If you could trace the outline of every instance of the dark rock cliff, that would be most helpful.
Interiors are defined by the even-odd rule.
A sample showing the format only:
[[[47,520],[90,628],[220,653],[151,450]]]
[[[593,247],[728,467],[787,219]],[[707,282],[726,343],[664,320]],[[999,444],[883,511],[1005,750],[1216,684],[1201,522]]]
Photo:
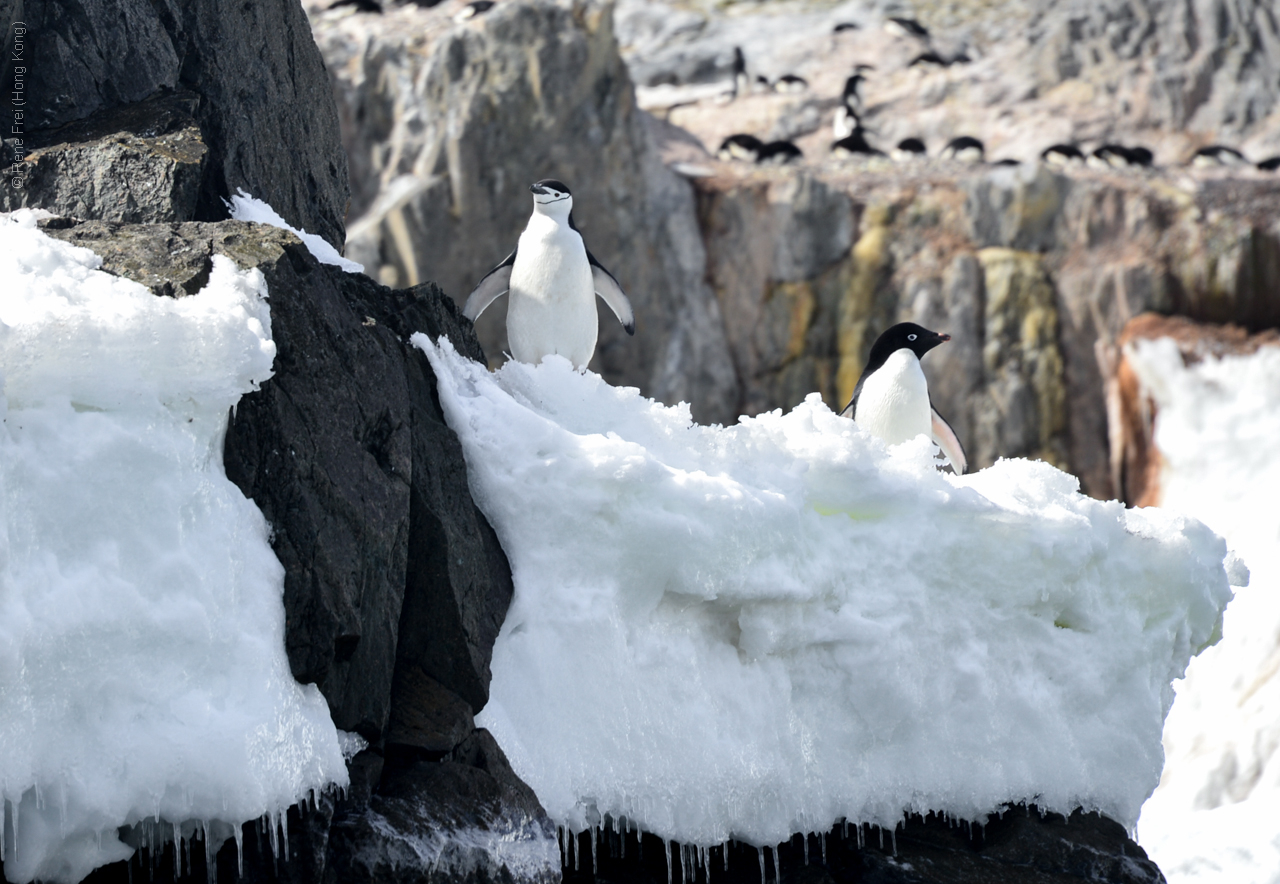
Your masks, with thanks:
[[[29,107],[24,136],[22,174],[31,186],[14,187],[8,174],[0,191],[0,210],[36,205],[69,217],[130,222],[216,220],[228,217],[222,201],[242,188],[270,204],[293,226],[321,235],[341,251],[345,240],[348,175],[324,65],[299,5],[291,0],[233,3],[132,0],[7,0],[6,21],[25,21]],[[4,132],[4,166],[19,156],[13,133]],[[85,175],[91,163],[98,173]]]

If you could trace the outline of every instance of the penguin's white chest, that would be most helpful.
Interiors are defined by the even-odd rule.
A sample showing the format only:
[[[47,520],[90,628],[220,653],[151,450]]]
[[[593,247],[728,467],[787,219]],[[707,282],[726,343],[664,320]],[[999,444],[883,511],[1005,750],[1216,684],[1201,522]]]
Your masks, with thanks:
[[[892,354],[881,367],[865,380],[856,408],[854,418],[858,425],[892,445],[907,441],[921,434],[930,435],[932,426],[931,409],[927,385],[919,360],[911,350],[899,349]]]
[[[512,356],[519,361],[536,364],[546,355],[557,354],[568,358],[575,367],[584,368],[594,352],[598,330],[598,322],[592,274],[581,236],[566,223],[535,213],[521,236],[510,278],[507,323],[508,340]]]

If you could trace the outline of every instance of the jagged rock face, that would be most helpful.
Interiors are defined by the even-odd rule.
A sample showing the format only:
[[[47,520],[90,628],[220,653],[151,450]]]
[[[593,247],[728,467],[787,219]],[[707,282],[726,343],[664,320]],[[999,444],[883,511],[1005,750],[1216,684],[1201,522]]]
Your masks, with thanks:
[[[31,139],[31,152],[24,158],[27,176],[22,189],[12,188],[10,176],[0,194],[0,210],[10,211],[25,206],[40,206],[60,216],[132,223],[154,223],[188,220],[195,217],[208,152],[194,115],[200,99],[192,93],[177,93],[105,110],[56,130],[45,130]],[[8,168],[17,156],[8,150],[0,161]]]
[[[13,21],[20,5],[28,28],[26,88],[31,97],[23,152],[42,147],[20,177],[31,179],[31,187],[14,188],[6,175],[3,198],[6,208],[40,207],[87,220],[154,221],[218,220],[228,217],[223,200],[242,188],[271,204],[290,224],[322,236],[341,250],[344,241],[348,186],[336,115],[323,64],[300,6],[288,0],[235,4],[212,2],[151,2],[147,0],[84,0],[76,3],[8,3]],[[178,126],[163,116],[147,124],[143,117],[159,111],[138,104],[175,91],[189,93],[188,122]],[[15,157],[15,145],[6,131],[6,165]],[[84,120],[93,132],[71,125]],[[190,128],[199,128],[199,144]]]
[[[704,282],[705,258],[689,184],[665,168],[652,148],[613,37],[608,5],[535,0],[502,4],[464,25],[454,25],[448,8],[389,7],[381,17],[310,6],[316,37],[332,73],[353,175],[354,199],[348,254],[391,285],[408,285],[430,277],[460,303],[482,276],[510,252],[533,209],[528,185],[547,176],[565,181],[574,193],[576,220],[593,254],[618,277],[636,312],[636,336],[629,338],[606,308],[602,313],[596,360],[591,364],[612,382],[636,385],[665,401],[687,400],[700,420],[732,420],[737,381],[727,351],[717,303]],[[505,351],[505,303],[499,301],[479,320],[478,333],[486,352],[495,356]]]

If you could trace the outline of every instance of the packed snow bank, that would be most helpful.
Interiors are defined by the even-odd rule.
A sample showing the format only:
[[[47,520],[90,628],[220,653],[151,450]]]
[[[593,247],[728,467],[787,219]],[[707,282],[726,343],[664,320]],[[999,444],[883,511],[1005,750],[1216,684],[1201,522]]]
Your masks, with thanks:
[[[242,189],[238,189],[237,194],[226,202],[233,220],[265,224],[292,232],[301,240],[311,254],[321,263],[336,266],[349,273],[364,273],[363,265],[342,257],[336,249],[319,235],[311,234],[290,225],[267,203],[251,196]]]
[[[1156,510],[1133,510],[1081,496],[1074,478],[1044,463],[1012,460],[960,479],[935,469],[935,448],[923,437],[890,450],[812,397],[789,414],[769,413],[727,428],[693,425],[687,406],[666,407],[552,357],[537,367],[511,362],[494,374],[417,334],[438,375],[441,404],[464,446],[473,494],[496,529],[512,565],[516,594],[494,650],[491,700],[480,716],[555,820],[579,831],[609,813],[664,837],[706,846],[731,837],[765,845],[847,819],[893,826],[908,809],[981,819],[1007,801],[1033,800],[1045,810],[1095,809],[1131,826],[1162,769],[1161,729],[1175,679],[1209,638],[1230,595],[1221,540],[1196,521]]]
[[[1252,572],[1249,587],[1240,589],[1225,613],[1222,641],[1193,662],[1178,690],[1164,733],[1167,761],[1161,785],[1144,808],[1139,827],[1142,843],[1172,882],[1229,881],[1238,884],[1280,884],[1280,507],[1280,347],[1263,347],[1255,355],[1213,358],[1185,367],[1173,340],[1138,341],[1127,356],[1156,405],[1155,443],[1162,460],[1160,479],[1162,506],[1200,517],[1242,555]]]
[[[262,275],[215,256],[209,285],[197,295],[176,300],[157,297],[138,284],[95,270],[101,262],[91,252],[45,237],[28,211],[0,217],[0,360],[4,392],[0,451],[0,787],[4,873],[10,881],[77,881],[98,865],[131,855],[115,830],[150,816],[174,824],[236,823],[280,812],[310,792],[347,779],[335,729],[319,690],[293,681],[284,651],[283,572],[267,541],[266,521],[222,472],[221,451],[229,408],[270,375],[274,353]]]

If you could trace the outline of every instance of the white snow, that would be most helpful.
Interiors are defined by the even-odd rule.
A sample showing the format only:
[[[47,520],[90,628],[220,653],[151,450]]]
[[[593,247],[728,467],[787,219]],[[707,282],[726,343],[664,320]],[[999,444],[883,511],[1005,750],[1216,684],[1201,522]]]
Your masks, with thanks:
[[[315,685],[301,686],[291,676],[284,650],[283,572],[269,545],[266,520],[222,472],[221,449],[230,407],[269,376],[275,353],[262,275],[215,256],[210,282],[199,294],[179,299],[158,298],[136,283],[101,272],[94,254],[44,236],[30,211],[0,217],[0,364],[4,393],[0,406],[0,827],[5,875],[12,881],[77,881],[97,866],[132,853],[117,837],[117,827],[152,818],[160,831],[208,829],[221,838],[236,824],[269,814],[278,825],[286,807],[333,782],[345,787],[348,776],[327,706]]]
[[[349,273],[364,273],[363,265],[342,257],[335,248],[320,236],[291,226],[267,203],[252,196],[239,188],[236,195],[226,202],[233,220],[260,223],[290,231],[299,237],[310,253],[321,263],[337,266]]]
[[[1157,510],[1132,510],[1079,495],[1076,479],[1044,463],[1012,459],[959,479],[936,469],[936,448],[923,437],[889,449],[812,397],[789,414],[769,413],[726,428],[694,425],[686,406],[666,407],[552,357],[536,367],[510,361],[496,374],[417,334],[438,376],[441,404],[464,447],[473,495],[497,531],[511,563],[517,591],[493,653],[491,699],[476,721],[491,730],[556,822],[578,831],[610,815],[666,838],[704,846],[733,838],[764,845],[847,819],[893,826],[905,811],[932,810],[979,821],[1009,801],[1033,800],[1044,810],[1096,809],[1131,827],[1162,770],[1161,731],[1175,679],[1211,635],[1230,594],[1223,541],[1194,520]]]
[[[1194,661],[1180,684],[1164,733],[1167,761],[1160,787],[1144,807],[1139,827],[1141,842],[1172,883],[1227,882],[1234,884],[1280,884],[1280,505],[1280,347],[1263,347],[1255,355],[1212,358],[1184,367],[1174,341],[1139,341],[1127,355],[1156,404],[1155,443],[1163,460],[1160,478],[1162,506],[1195,515],[1221,534],[1243,558],[1252,573],[1248,588],[1240,589],[1225,613],[1223,641]]]

